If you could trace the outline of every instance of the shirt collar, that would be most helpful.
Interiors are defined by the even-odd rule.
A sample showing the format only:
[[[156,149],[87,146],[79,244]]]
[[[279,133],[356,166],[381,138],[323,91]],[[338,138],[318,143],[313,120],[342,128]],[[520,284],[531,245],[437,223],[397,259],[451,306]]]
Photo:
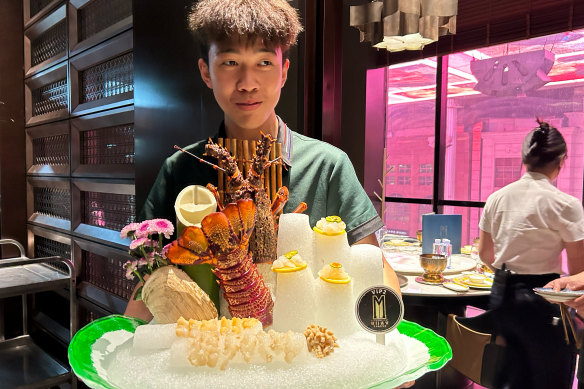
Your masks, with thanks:
[[[278,121],[278,129],[277,142],[282,145],[282,159],[285,164],[292,167],[292,152],[293,142],[292,133],[288,126],[284,122],[279,116],[276,116]]]
[[[282,145],[282,159],[284,163],[288,166],[292,166],[292,155],[293,141],[292,132],[290,129],[279,116],[276,115],[278,123],[278,127],[277,142]],[[226,138],[226,131],[224,121],[222,121],[219,128],[218,135],[216,135],[220,138]]]
[[[544,179],[551,183],[551,182],[548,176],[544,174],[532,171],[528,171],[523,174],[522,179],[526,179],[539,180]]]

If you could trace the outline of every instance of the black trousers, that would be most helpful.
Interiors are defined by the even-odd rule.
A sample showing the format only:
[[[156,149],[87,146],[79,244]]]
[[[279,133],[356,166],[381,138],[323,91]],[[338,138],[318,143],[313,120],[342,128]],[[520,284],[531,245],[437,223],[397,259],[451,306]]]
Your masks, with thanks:
[[[516,275],[504,270],[497,270],[495,277],[490,302],[490,310],[493,314],[496,333],[504,337],[507,345],[504,369],[496,373],[496,387],[504,389],[529,388],[540,389],[556,389],[571,388],[575,365],[576,350],[565,342],[559,306],[548,302],[533,292],[533,287],[540,287],[559,276],[557,274],[535,275]]]

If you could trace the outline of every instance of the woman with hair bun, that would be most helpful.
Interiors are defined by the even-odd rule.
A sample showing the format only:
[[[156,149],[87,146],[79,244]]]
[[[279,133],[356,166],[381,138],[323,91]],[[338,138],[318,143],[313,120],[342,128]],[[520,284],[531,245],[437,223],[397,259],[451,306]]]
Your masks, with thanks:
[[[559,306],[548,302],[533,292],[533,287],[540,287],[559,277],[561,270],[561,252],[566,250],[570,275],[584,271],[584,214],[580,200],[555,188],[553,182],[558,176],[567,158],[567,145],[561,133],[547,123],[538,120],[539,126],[526,135],[522,148],[522,160],[527,172],[518,180],[491,194],[487,199],[479,225],[480,229],[479,255],[483,262],[495,269],[495,278],[491,295],[489,317],[494,318],[492,325],[495,333],[504,339],[506,346],[504,368],[496,374],[496,388],[551,388],[558,389],[571,387],[575,362],[575,350],[565,343]]]

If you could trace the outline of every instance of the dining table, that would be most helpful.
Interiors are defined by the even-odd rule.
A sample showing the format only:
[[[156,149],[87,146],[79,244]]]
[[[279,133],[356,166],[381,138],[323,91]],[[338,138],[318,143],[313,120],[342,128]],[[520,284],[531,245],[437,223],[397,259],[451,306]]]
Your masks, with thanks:
[[[422,278],[424,271],[421,267],[419,257],[422,252],[421,247],[413,246],[393,247],[389,250],[382,247],[385,259],[392,267],[398,276],[404,307],[404,319],[417,323],[433,330],[438,334],[445,337],[448,314],[453,314],[465,317],[468,307],[473,307],[480,311],[488,309],[491,282],[492,273],[478,261],[465,254],[452,254],[450,266],[443,271],[444,282],[448,282],[470,286],[464,291],[457,291],[447,288],[443,283],[431,284],[425,283]],[[452,368],[447,364],[442,370],[428,373],[416,381],[414,388],[472,388],[472,382]],[[473,274],[481,274],[488,281],[481,285],[475,284],[468,279]]]

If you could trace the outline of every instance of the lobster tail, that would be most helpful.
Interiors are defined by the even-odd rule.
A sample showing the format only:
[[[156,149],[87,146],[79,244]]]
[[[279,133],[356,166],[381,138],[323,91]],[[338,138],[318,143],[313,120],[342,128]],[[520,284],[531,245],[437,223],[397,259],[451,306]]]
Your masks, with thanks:
[[[201,227],[191,226],[184,229],[180,237],[172,243],[166,256],[175,264],[195,264],[208,263],[214,267],[213,272],[219,279],[219,284],[225,294],[231,314],[235,317],[255,317],[266,326],[271,324],[273,303],[269,289],[265,285],[253,261],[252,254],[249,249],[250,238],[254,230],[256,215],[256,203],[250,199],[241,199],[234,203],[228,204],[223,211],[209,214],[201,221]]]

